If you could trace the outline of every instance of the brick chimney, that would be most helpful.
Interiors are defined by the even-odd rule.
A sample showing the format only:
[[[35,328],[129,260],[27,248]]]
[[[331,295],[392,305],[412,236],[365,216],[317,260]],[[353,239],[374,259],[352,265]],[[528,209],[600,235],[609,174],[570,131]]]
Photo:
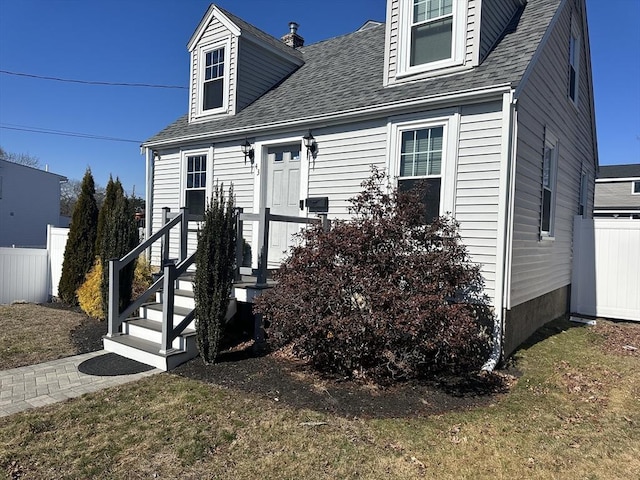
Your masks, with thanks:
[[[302,47],[304,44],[304,38],[297,34],[297,30],[299,27],[298,23],[294,22],[290,22],[289,25],[290,32],[283,36],[281,39],[284,43],[291,47],[295,49]]]

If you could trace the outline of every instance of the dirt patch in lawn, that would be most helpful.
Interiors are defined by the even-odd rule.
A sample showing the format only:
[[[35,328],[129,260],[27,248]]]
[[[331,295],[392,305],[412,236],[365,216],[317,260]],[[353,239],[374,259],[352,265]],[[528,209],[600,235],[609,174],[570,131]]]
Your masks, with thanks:
[[[632,356],[640,357],[640,323],[636,322],[615,322],[606,320],[598,319],[594,331],[603,337],[604,341],[601,346],[605,351],[619,355]]]

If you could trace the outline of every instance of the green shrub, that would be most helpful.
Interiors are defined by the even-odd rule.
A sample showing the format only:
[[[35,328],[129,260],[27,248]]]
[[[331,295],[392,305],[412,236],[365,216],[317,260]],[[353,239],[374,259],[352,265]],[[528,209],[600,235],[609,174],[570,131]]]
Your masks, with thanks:
[[[371,177],[363,183],[363,192],[351,200],[352,220],[335,222],[330,232],[324,232],[320,226],[302,232],[302,240],[276,274],[278,284],[257,299],[253,312],[262,313],[269,324],[270,341],[277,346],[292,342],[294,354],[309,360],[320,371],[342,376],[373,379],[380,382],[429,376],[437,373],[475,369],[481,367],[489,340],[483,325],[489,308],[483,293],[483,282],[478,266],[472,264],[452,219],[440,217],[425,225],[425,211],[418,190],[402,194],[390,188],[385,174],[375,169]]]
[[[103,279],[101,287],[102,293],[103,309],[106,315],[108,311],[109,277],[109,260],[122,258],[139,244],[138,232],[134,216],[134,211],[131,204],[125,195],[121,183],[117,178],[115,182],[110,178],[109,183],[115,192],[115,199],[111,208],[104,213],[104,220],[101,246],[99,254],[103,267]],[[135,262],[131,262],[120,271],[119,286],[119,312],[131,303],[132,289],[135,266]],[[109,184],[106,189],[109,190]]]
[[[102,277],[102,265],[98,257],[96,259],[94,265],[87,275],[85,281],[77,290],[77,297],[81,309],[90,317],[102,320],[105,318],[102,303],[101,289]]]
[[[94,265],[86,277],[85,281],[80,287],[77,292],[78,301],[81,308],[87,315],[93,318],[104,320],[105,318],[102,301],[102,288],[103,274],[102,263],[97,257]],[[136,299],[142,295],[149,287],[152,283],[152,275],[155,269],[150,264],[147,259],[143,257],[139,257],[135,262],[135,268],[132,292],[132,298]]]
[[[219,349],[223,327],[234,277],[236,238],[236,214],[234,206],[233,185],[229,190],[229,197],[225,200],[222,184],[214,188],[214,194],[205,212],[204,224],[198,235],[198,244],[196,254],[196,270],[194,282],[194,292],[196,311],[197,342],[200,354],[206,364],[215,362]]]
[[[65,248],[61,277],[58,288],[58,296],[65,303],[77,305],[76,291],[84,281],[95,260],[95,245],[98,210],[95,198],[95,184],[90,169],[87,169],[83,178],[81,186],[81,191],[73,211],[68,238]]]

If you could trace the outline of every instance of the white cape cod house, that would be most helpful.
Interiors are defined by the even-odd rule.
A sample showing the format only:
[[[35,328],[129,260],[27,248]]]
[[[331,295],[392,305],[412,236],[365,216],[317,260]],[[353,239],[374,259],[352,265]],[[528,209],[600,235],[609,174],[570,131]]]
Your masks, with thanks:
[[[597,153],[588,30],[584,0],[388,0],[386,23],[368,21],[356,32],[306,46],[293,23],[284,38],[278,40],[221,8],[211,4],[187,45],[191,55],[188,113],[145,142],[147,177],[147,238],[163,226],[163,208],[201,214],[216,182],[234,185],[237,205],[247,213],[258,213],[269,207],[272,214],[315,217],[314,210],[326,209],[329,219],[347,218],[348,199],[354,196],[373,165],[386,169],[399,187],[424,178],[430,185],[427,208],[434,213],[450,213],[459,221],[461,234],[474,261],[479,263],[495,310],[501,347],[493,359],[509,354],[542,324],[567,312],[571,285],[573,216],[592,214]],[[280,260],[294,225],[273,223],[269,238],[270,264]],[[244,222],[243,237],[252,248],[252,267],[257,267],[259,238],[264,228],[255,221]],[[153,260],[160,264],[160,248],[153,249]]]

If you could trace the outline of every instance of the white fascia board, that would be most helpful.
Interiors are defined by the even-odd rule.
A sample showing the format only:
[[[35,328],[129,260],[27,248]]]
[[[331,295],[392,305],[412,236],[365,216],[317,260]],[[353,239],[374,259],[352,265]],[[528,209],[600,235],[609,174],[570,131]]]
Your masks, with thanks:
[[[236,25],[218,9],[215,5],[211,5],[209,9],[198,26],[187,46],[189,52],[192,52],[200,40],[206,29],[214,18],[218,20],[230,31],[232,35],[240,36],[241,31],[237,25]]]
[[[422,108],[432,109],[437,107],[452,106],[481,101],[501,98],[504,93],[511,92],[512,88],[509,82],[486,88],[471,89],[448,95],[432,95],[404,101],[385,103],[371,107],[359,108],[321,115],[300,118],[293,120],[268,123],[208,133],[204,133],[174,138],[166,141],[147,142],[142,145],[148,147],[166,147],[206,139],[210,142],[212,138],[230,140],[273,130],[299,128],[313,124],[315,128],[335,125],[368,118],[374,118],[400,110]]]
[[[597,183],[608,183],[623,182],[636,181],[640,180],[640,177],[613,177],[611,178],[599,178],[594,181]]]

